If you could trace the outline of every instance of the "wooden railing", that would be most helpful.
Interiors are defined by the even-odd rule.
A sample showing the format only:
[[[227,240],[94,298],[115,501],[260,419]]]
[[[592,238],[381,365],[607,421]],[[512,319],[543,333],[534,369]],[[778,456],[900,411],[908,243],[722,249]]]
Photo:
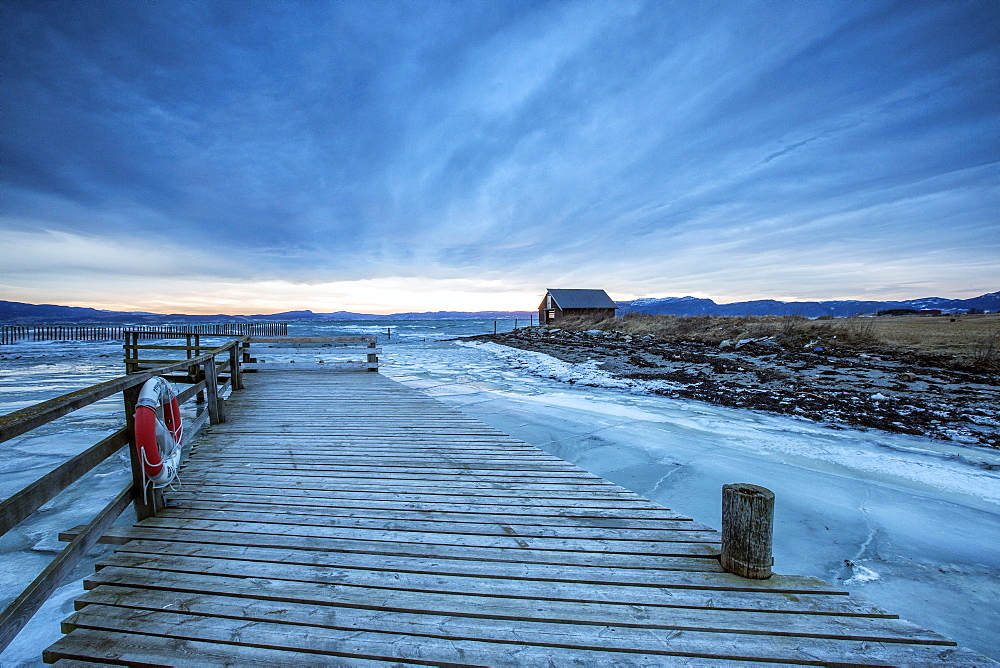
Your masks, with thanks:
[[[377,372],[379,367],[378,356],[381,352],[376,337],[368,336],[350,337],[282,337],[268,338],[252,337],[247,339],[247,347],[244,356],[244,368],[248,371],[285,370],[364,371]]]
[[[244,336],[202,354],[199,350],[181,361],[171,361],[149,370],[137,369],[133,373],[61,396],[0,417],[0,444],[114,394],[122,393],[126,426],[80,453],[0,503],[0,536],[29,517],[43,505],[123,447],[129,447],[132,481],[87,524],[86,528],[69,543],[42,572],[0,615],[0,652],[8,645],[38,609],[131,502],[139,519],[150,517],[163,507],[163,496],[157,489],[144,494],[142,465],[134,446],[134,411],[141,387],[148,379],[159,376],[191,385],[178,394],[178,402],[183,403],[195,396],[203,397],[206,407],[192,424],[185,425],[185,445],[208,420],[214,424],[226,421],[222,395],[227,388],[242,390],[240,350],[247,340]]]

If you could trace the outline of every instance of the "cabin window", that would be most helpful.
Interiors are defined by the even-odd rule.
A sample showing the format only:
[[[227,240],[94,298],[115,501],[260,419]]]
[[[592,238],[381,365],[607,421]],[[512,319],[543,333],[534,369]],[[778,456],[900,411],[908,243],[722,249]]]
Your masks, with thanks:
[[[546,298],[546,308],[548,309],[552,309],[552,299],[551,295],[547,295]]]

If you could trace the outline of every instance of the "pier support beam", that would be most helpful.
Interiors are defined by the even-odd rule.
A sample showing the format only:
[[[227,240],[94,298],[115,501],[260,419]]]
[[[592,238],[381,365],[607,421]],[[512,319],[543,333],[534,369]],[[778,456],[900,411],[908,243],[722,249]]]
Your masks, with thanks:
[[[773,558],[772,554],[774,495],[769,489],[755,485],[742,483],[723,485],[722,512],[721,565],[728,572],[750,579],[768,579],[772,574]]]

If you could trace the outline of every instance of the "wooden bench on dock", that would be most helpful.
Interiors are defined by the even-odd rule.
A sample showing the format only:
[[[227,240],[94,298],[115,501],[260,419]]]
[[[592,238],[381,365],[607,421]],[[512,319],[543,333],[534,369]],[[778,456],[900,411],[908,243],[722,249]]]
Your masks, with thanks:
[[[176,488],[164,495],[163,506],[131,526],[101,526],[99,540],[119,546],[98,564],[62,628],[66,635],[44,651],[44,661],[73,666],[88,662],[134,665],[649,665],[723,665],[736,661],[820,665],[986,665],[991,661],[815,578],[779,575],[753,581],[722,571],[718,533],[376,373],[307,373],[300,368],[238,376],[247,389],[231,394],[218,420],[191,442]],[[63,533],[63,539],[77,541],[89,531],[83,526]]]

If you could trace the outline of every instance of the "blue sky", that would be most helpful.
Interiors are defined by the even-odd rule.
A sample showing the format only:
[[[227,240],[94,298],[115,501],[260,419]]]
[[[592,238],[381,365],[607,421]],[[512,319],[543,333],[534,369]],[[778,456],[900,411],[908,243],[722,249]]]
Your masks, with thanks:
[[[171,312],[254,313],[300,308],[368,311],[532,309],[546,287],[604,288],[616,298],[695,295],[723,301],[759,298],[795,299],[969,297],[1000,288],[1000,2],[685,1],[543,2],[460,1],[58,2],[3,0],[0,4],[0,283],[3,299]]]

